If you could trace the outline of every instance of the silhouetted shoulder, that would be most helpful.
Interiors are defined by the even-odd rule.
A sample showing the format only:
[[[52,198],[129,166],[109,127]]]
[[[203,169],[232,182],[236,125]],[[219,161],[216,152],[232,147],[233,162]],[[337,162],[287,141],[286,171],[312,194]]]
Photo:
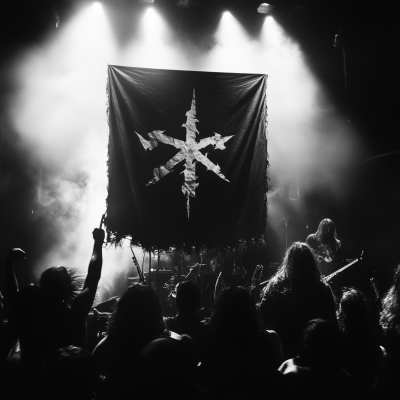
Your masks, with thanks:
[[[318,241],[315,234],[310,234],[306,239],[305,243],[311,247],[311,248],[315,249],[318,245]]]

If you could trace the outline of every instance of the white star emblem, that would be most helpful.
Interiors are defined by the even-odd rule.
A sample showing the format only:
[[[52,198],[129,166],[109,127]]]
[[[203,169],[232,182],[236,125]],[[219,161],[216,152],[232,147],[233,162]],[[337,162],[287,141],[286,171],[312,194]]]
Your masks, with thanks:
[[[196,118],[196,110],[195,91],[193,88],[193,96],[190,110],[186,114],[187,118],[186,123],[182,125],[186,130],[186,142],[165,135],[162,131],[156,130],[147,134],[150,140],[146,140],[135,131],[143,146],[147,151],[156,148],[159,142],[171,145],[181,150],[178,153],[163,165],[153,169],[153,178],[149,181],[147,185],[156,183],[163,177],[170,173],[177,164],[185,159],[185,168],[183,172],[185,178],[182,187],[182,192],[187,198],[187,213],[189,219],[190,210],[189,197],[195,197],[195,190],[200,185],[196,181],[198,177],[196,175],[195,166],[197,161],[201,162],[207,169],[212,171],[223,180],[229,182],[227,178],[223,175],[219,166],[214,164],[208,159],[207,154],[203,155],[199,150],[209,145],[213,145],[214,149],[222,150],[226,148],[225,143],[234,135],[222,137],[220,134],[214,132],[214,136],[203,139],[197,142],[196,137],[199,133],[196,127],[196,122],[200,122]]]

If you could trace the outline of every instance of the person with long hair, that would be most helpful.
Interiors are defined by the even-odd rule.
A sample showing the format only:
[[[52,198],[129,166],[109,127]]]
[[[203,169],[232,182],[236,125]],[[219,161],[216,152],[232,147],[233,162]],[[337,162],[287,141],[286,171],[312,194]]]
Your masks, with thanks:
[[[54,351],[44,363],[40,372],[40,398],[43,400],[50,400],[54,399],[63,400],[93,400],[95,397],[95,392],[99,377],[97,367],[91,354],[83,349],[73,346],[68,346]]]
[[[92,256],[89,263],[87,275],[82,288],[78,276],[74,270],[70,270],[63,266],[56,266],[49,268],[42,273],[40,280],[40,288],[43,296],[44,312],[44,321],[47,325],[46,354],[52,353],[55,349],[71,345],[84,348],[86,345],[86,319],[92,307],[96,294],[101,275],[103,259],[102,258],[102,250],[105,234],[104,230],[95,228],[92,234],[94,241]]]
[[[378,372],[379,364],[383,358],[384,352],[379,344],[379,335],[378,322],[370,304],[364,293],[357,289],[353,288],[344,288],[339,303],[339,308],[337,314],[339,325],[343,338],[343,344],[342,357],[343,366],[351,375],[354,379],[360,394],[364,392],[371,386]]]
[[[335,224],[330,218],[324,218],[319,224],[317,231],[306,238],[306,242],[313,250],[315,252],[321,273],[325,276],[329,275],[334,272],[342,266],[341,253],[340,255],[341,242],[337,237],[337,233]]]
[[[103,391],[104,397],[117,398],[127,398],[133,393],[131,382],[138,373],[138,363],[139,355],[149,343],[164,334],[164,328],[161,307],[154,289],[144,284],[136,283],[127,289],[118,302],[110,318],[107,336],[99,342],[93,352],[94,357],[99,366],[101,374],[105,377]]]
[[[301,337],[298,352],[296,357],[288,359],[280,366],[279,370],[284,374],[287,391],[285,398],[306,398],[311,400],[317,400],[322,398],[331,400],[342,399],[366,398],[357,396],[354,387],[354,382],[350,374],[342,367],[340,358],[341,338],[338,327],[328,321],[320,319],[315,319],[309,321],[306,325]]]
[[[275,332],[266,330],[257,310],[255,301],[247,289],[242,287],[230,286],[221,292],[214,303],[211,319],[209,323],[209,337],[201,361],[200,373],[202,385],[216,398],[256,398],[262,390],[269,386],[270,398],[274,398],[273,394],[280,392],[280,382],[281,374],[276,371],[282,361],[282,356],[279,338]]]
[[[382,299],[382,305],[380,315],[380,323],[383,333],[383,344],[387,353],[383,360],[377,377],[371,390],[370,399],[380,399],[393,397],[393,393],[397,393],[399,384],[397,379],[400,375],[400,264],[395,268],[392,280],[392,284]]]
[[[382,307],[380,315],[380,324],[382,328],[384,336],[384,346],[389,355],[400,356],[400,265],[394,270],[393,283],[383,298],[382,303]]]
[[[36,376],[45,359],[57,348],[73,345],[79,347],[85,347],[86,341],[86,318],[92,306],[96,293],[102,270],[102,250],[105,234],[102,229],[95,228],[93,232],[94,244],[86,278],[82,288],[79,287],[79,281],[74,273],[62,266],[57,266],[46,269],[41,275],[39,285],[32,284],[19,290],[14,268],[16,263],[25,259],[25,252],[18,248],[12,249],[5,260],[5,273],[10,305],[9,312],[10,330],[15,333],[17,341],[7,360],[8,364],[16,366],[14,376],[27,376],[32,384],[37,382]],[[29,383],[25,382],[17,387],[13,386],[10,390],[29,389]]]
[[[283,262],[278,270],[270,280],[263,292],[263,296],[260,305],[260,312],[268,328],[277,332],[281,341],[284,359],[294,357],[297,352],[297,347],[303,330],[309,320],[317,318],[325,319],[337,326],[335,301],[330,287],[323,282],[313,251],[306,243],[294,242],[287,250]]]

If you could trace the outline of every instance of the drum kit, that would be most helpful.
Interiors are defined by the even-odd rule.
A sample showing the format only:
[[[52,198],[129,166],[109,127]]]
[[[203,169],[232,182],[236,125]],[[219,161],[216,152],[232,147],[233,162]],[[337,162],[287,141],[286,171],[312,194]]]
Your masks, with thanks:
[[[163,287],[167,292],[167,302],[172,306],[175,300],[178,286],[182,281],[193,280],[199,281],[200,277],[209,271],[209,266],[210,265],[206,264],[197,263],[191,267],[185,268],[190,271],[187,275],[183,275],[179,273],[180,271],[176,268],[174,269],[174,273],[169,280],[165,283]]]

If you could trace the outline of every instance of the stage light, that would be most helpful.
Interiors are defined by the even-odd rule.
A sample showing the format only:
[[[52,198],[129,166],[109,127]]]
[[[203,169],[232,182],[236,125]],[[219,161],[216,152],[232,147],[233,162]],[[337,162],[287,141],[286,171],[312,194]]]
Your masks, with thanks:
[[[232,72],[257,72],[256,68],[257,48],[257,43],[252,39],[239,21],[228,11],[224,11],[218,26],[213,36],[213,48],[207,53],[207,57],[204,60],[203,68],[206,70]]]
[[[93,8],[95,11],[96,12],[101,12],[103,9],[101,3],[97,1],[96,0],[93,4]]]
[[[165,29],[165,24],[161,17],[154,8],[148,8],[145,12],[143,16],[143,24],[144,24],[143,28],[146,32],[147,38],[155,38],[160,39],[162,30]]]
[[[222,15],[218,29],[215,34],[217,39],[219,43],[223,43],[224,46],[228,44],[234,46],[243,40],[244,33],[242,27],[235,17],[228,11],[224,11]]]
[[[153,4],[155,0],[138,0],[139,3],[144,4]]]
[[[257,10],[258,12],[259,13],[268,14],[272,12],[272,11],[275,7],[276,6],[266,3],[261,3]]]
[[[128,65],[130,64],[138,67],[151,68],[155,68],[178,69],[183,67],[181,61],[184,57],[176,45],[176,42],[169,25],[158,11],[156,7],[148,7],[139,20],[136,38],[123,49],[123,63]]]
[[[223,18],[227,18],[232,17],[232,16],[231,12],[226,10],[226,11],[223,12],[222,16]]]

